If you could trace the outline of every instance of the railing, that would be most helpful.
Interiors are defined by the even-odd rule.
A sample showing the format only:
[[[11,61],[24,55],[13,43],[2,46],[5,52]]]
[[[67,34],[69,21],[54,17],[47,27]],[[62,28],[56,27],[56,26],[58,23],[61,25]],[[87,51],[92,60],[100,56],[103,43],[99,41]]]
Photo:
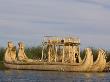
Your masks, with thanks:
[[[45,36],[43,40],[43,43],[47,43],[56,44],[60,44],[69,43],[73,43],[78,44],[76,43],[80,44],[80,39],[75,37],[63,37],[51,36]]]

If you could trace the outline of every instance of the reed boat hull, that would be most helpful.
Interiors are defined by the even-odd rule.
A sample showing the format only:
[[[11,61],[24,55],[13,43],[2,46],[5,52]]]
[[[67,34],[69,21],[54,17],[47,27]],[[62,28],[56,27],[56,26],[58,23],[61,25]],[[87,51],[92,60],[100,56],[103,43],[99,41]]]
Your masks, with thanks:
[[[85,57],[82,62],[78,63],[68,62],[63,61],[61,62],[57,62],[53,61],[55,62],[50,61],[50,57],[48,58],[49,60],[45,62],[42,60],[39,61],[37,60],[34,61],[33,59],[29,60],[24,51],[24,47],[22,43],[19,43],[19,48],[18,57],[16,54],[16,48],[15,48],[13,43],[11,42],[9,42],[6,51],[4,58],[4,64],[6,68],[14,69],[29,70],[40,70],[55,71],[63,71],[78,72],[84,72],[89,71],[89,70],[93,64],[92,61],[93,58],[92,51],[90,48],[86,48],[85,50],[86,54],[85,52]],[[63,57],[62,60],[64,59]]]
[[[50,71],[62,71],[75,72],[82,72],[80,71],[84,72],[82,71],[86,72],[89,67],[89,66],[84,67],[80,65],[76,65],[64,64],[55,64],[49,63],[51,64],[47,63],[40,63],[36,64],[38,63],[34,64],[21,64],[7,63],[5,62],[4,64],[6,68],[12,69],[23,70],[37,70]]]
[[[73,72],[84,72],[88,71],[91,67],[93,63],[91,63],[93,55],[92,56],[91,49],[87,48],[86,50],[86,54],[85,57],[81,63],[74,63],[76,64],[72,63],[68,63],[56,62],[41,62],[43,61],[39,62],[35,61],[31,62],[27,61],[29,62],[22,62],[18,61],[14,62],[6,62],[5,60],[4,64],[6,68],[14,69],[29,70],[38,70],[53,71],[66,71],[70,72],[68,71]]]

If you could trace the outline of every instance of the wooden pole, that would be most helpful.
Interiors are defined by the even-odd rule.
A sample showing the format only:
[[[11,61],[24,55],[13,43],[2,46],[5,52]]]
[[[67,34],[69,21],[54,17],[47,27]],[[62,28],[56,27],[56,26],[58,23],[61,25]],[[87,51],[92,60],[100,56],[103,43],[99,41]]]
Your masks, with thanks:
[[[55,62],[57,62],[57,57],[58,53],[57,55],[58,47],[58,37],[56,38],[57,42],[56,40],[55,51]]]
[[[79,59],[79,62],[81,62],[80,53],[80,46],[78,44],[78,49],[79,55],[78,53],[79,58],[78,56]]]
[[[45,40],[44,39],[46,38],[43,38],[42,47],[42,55],[41,60],[43,60],[44,56],[44,44],[45,46],[44,42]]]
[[[65,53],[65,46],[63,44],[63,52],[62,59],[62,63],[64,63],[64,59]]]
[[[69,53],[69,62],[70,60],[70,43],[68,47]]]
[[[71,46],[71,51],[70,58],[70,62],[73,63],[73,46]]]
[[[42,47],[42,55],[41,60],[43,60],[44,54],[44,44]]]
[[[57,46],[55,46],[55,61],[56,63],[57,55]]]
[[[50,62],[50,47],[49,45],[48,54],[48,62]]]
[[[75,55],[76,51],[75,53],[75,46],[73,46],[73,62],[75,63],[76,60]]]

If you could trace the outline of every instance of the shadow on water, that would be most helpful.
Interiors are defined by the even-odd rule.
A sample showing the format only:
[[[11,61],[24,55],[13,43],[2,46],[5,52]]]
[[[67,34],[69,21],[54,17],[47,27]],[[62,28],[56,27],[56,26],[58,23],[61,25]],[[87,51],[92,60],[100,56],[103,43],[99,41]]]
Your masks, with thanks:
[[[71,72],[64,72],[48,71],[39,71],[23,70],[4,70],[0,71],[0,82],[110,82],[109,76],[110,78],[110,73],[87,73]]]

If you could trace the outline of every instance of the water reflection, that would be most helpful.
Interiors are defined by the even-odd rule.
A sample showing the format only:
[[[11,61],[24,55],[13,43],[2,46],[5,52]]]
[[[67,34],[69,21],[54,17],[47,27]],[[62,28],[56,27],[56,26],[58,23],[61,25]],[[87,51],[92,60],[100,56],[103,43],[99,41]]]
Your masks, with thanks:
[[[47,71],[37,71],[21,70],[3,70],[5,71],[0,71],[0,82],[110,82],[109,76],[110,78],[110,73],[81,73],[77,72],[79,73],[75,72],[63,72]]]

